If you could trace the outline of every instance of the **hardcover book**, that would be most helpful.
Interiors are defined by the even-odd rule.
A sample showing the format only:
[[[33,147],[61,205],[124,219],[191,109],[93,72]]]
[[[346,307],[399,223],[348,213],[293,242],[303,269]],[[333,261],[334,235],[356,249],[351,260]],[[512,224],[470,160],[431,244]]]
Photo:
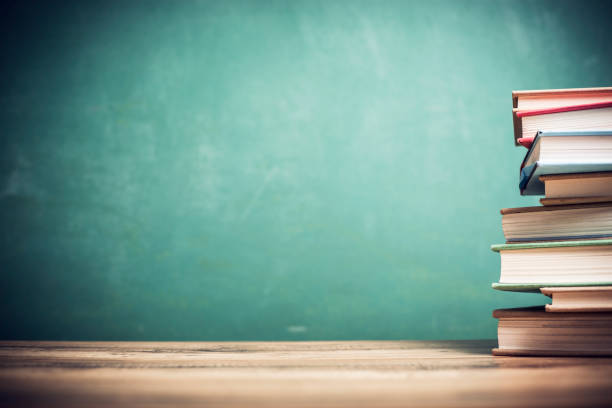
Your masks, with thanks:
[[[508,243],[542,241],[586,239],[612,237],[612,202],[591,204],[573,205],[536,206],[530,207],[500,209],[502,216],[502,230]]]
[[[521,112],[563,108],[581,106],[586,106],[605,103],[612,102],[612,87],[601,87],[597,88],[583,88],[567,89],[512,91],[514,135],[515,144],[519,145],[518,139],[522,137],[522,120],[516,115]],[[536,134],[531,134],[527,137],[532,137]],[[535,129],[538,130],[546,130],[544,129]]]
[[[530,307],[532,308],[502,309],[493,311],[493,317],[498,319],[498,347],[492,350],[493,355],[528,356],[607,356],[612,355],[612,313],[608,312],[592,313],[585,312],[565,313],[547,313],[543,307]]]
[[[512,91],[513,108],[519,111],[524,110],[544,109],[587,104],[612,101],[612,87],[595,87],[593,88],[555,89]]]
[[[539,176],[556,174],[605,172],[612,171],[612,130],[598,130],[596,131],[545,131],[538,132],[521,165],[521,170],[519,186],[522,195],[545,195],[545,185]]]
[[[519,137],[523,138],[535,136],[538,131],[543,131],[558,130],[562,129],[579,131],[584,130],[591,130],[610,129],[612,126],[612,102],[597,103],[562,107],[558,108],[542,109],[519,111],[514,112],[515,118],[515,128],[518,128]]]
[[[552,304],[545,305],[545,311],[550,312],[612,312],[612,286],[596,286],[594,287],[549,287],[540,289],[541,293],[552,298]]]
[[[579,203],[608,202],[612,202],[612,172],[595,172],[592,173],[551,174],[540,176],[540,181],[544,183],[545,187],[545,197],[539,200],[544,205],[553,205]]]
[[[501,270],[499,282],[492,285],[493,289],[517,291],[534,291],[542,287],[571,286],[612,286],[612,239],[595,239],[593,240],[538,242],[494,245],[490,249],[500,253],[501,263]]]

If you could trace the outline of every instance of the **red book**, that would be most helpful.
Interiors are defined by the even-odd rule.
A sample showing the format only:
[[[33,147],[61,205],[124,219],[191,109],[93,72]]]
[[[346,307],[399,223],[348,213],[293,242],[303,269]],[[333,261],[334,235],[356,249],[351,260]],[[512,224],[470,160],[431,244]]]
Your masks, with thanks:
[[[531,134],[531,129],[523,133],[523,118],[531,114],[536,116],[544,112],[550,112],[551,114],[576,116],[576,114],[580,115],[580,112],[568,113],[567,107],[574,107],[572,109],[589,109],[585,111],[593,113],[593,104],[612,102],[612,87],[598,87],[593,88],[555,89],[512,91],[512,97],[513,111],[514,133],[515,144],[519,145],[518,139],[522,137],[534,136],[536,134]],[[553,122],[555,126],[559,124],[555,117],[548,117],[544,116],[544,121]],[[564,108],[561,112],[554,112],[549,109]],[[538,130],[559,130],[558,127],[554,129],[535,129]],[[520,113],[518,117],[517,112],[531,112],[529,113]],[[596,129],[590,128],[586,130],[594,130]]]
[[[533,138],[538,131],[557,131],[561,130],[574,131],[585,131],[608,130],[612,129],[612,101],[598,101],[598,102],[524,110],[513,109],[514,128],[516,144],[519,145],[519,139],[526,138]],[[525,143],[529,143],[526,139]]]
[[[522,137],[524,138],[520,138],[517,140],[519,144],[529,149],[533,143],[535,137]]]

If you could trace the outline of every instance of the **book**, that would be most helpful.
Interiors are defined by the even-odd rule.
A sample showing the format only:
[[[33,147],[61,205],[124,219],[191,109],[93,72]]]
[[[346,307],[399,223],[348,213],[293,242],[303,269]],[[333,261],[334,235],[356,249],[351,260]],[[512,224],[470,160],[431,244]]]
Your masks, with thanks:
[[[542,131],[538,132],[521,165],[519,187],[522,195],[545,195],[545,183],[539,179],[541,175],[600,172],[612,171],[612,129],[609,130],[579,131]]]
[[[607,356],[612,355],[612,313],[608,312],[591,313],[587,312],[561,313],[547,313],[543,307],[529,307],[531,308],[500,309],[493,311],[493,317],[498,319],[498,347],[492,350],[493,355],[528,356],[538,355],[545,356]]]
[[[499,253],[501,262],[499,281],[491,285],[496,290],[540,293],[552,298],[551,304],[537,307],[495,310],[492,316],[498,319],[498,347],[492,350],[493,355],[525,356],[612,356],[612,87],[513,92],[514,143],[528,148],[520,168],[519,188],[521,195],[545,195],[540,201],[544,206],[502,209],[502,229],[507,243],[490,247]]]
[[[540,289],[541,293],[552,298],[552,304],[545,305],[545,311],[550,312],[612,312],[612,286],[596,286],[594,287],[548,287]]]
[[[559,204],[566,202],[580,203],[593,202],[612,201],[612,172],[597,172],[593,173],[582,173],[547,175],[539,176],[540,181],[544,183],[545,189],[545,198],[540,200],[543,205]]]
[[[501,267],[499,282],[492,285],[493,289],[519,291],[532,291],[542,287],[567,286],[612,286],[612,238],[587,240],[536,242],[495,245],[490,246],[492,250],[500,253]]]
[[[582,197],[560,198],[542,198],[539,200],[542,205],[547,206],[568,205],[577,204],[600,203],[612,202],[612,196],[602,196],[600,197]]]
[[[580,282],[554,283],[502,283],[496,282],[491,284],[493,289],[501,291],[533,293],[541,293],[541,288],[550,287],[587,287],[608,286],[612,285],[612,281],[607,282],[584,283]]]
[[[515,112],[516,117],[515,126],[518,127],[518,133],[519,137],[530,137],[535,136],[538,131],[561,130],[593,130],[608,129],[612,128],[612,102],[604,102],[604,103],[570,106],[568,107]]]
[[[585,104],[601,102],[612,101],[612,87],[596,87],[592,88],[556,89],[512,91],[513,108],[519,110],[528,110],[552,108]]]
[[[519,145],[518,139],[521,137],[521,122],[519,117],[517,117],[517,113],[523,111],[549,109],[564,107],[610,102],[612,101],[612,87],[601,87],[597,88],[582,88],[570,89],[536,90],[512,91],[513,112],[514,134],[515,144]]]
[[[576,205],[541,206],[514,208],[507,208],[500,210],[502,217],[502,229],[507,243],[542,241],[587,239],[612,237],[612,202],[602,203]]]

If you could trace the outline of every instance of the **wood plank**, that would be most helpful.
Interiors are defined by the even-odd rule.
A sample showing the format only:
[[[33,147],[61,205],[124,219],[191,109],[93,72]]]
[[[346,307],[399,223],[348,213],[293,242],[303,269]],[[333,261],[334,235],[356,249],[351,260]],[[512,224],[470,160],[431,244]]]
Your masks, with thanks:
[[[496,341],[425,342],[421,341],[353,341],[346,342],[0,342],[0,406],[133,407],[164,406],[259,407],[301,407],[317,405],[325,407],[420,406],[477,407],[486,406],[564,406],[609,405],[612,386],[612,358],[535,358],[493,357],[490,351]]]

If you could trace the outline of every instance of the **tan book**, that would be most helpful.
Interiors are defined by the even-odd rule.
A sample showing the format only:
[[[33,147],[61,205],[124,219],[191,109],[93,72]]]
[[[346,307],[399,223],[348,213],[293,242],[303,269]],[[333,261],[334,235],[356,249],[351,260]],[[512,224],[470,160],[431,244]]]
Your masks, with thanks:
[[[612,312],[612,286],[593,286],[591,287],[548,287],[540,289],[541,293],[552,298],[552,304],[546,305],[545,308],[547,312]]]
[[[547,206],[569,205],[578,204],[601,203],[605,203],[612,202],[612,196],[603,196],[601,197],[582,197],[560,198],[543,198],[539,200],[542,205]]]
[[[544,189],[545,197],[539,201],[544,205],[554,205],[605,202],[612,202],[612,172],[595,172],[591,173],[557,174],[544,175],[540,176],[539,180],[544,183]]]
[[[530,111],[535,111],[558,110],[565,107],[604,104],[607,102],[612,102],[612,87],[600,87],[596,88],[555,89],[541,90],[512,91],[514,132],[515,144],[518,145],[518,139],[524,136],[535,136],[535,131],[542,130],[548,130],[543,127],[537,128],[533,132],[529,127],[534,123],[527,123],[527,129],[523,130],[524,124],[519,112]],[[552,129],[569,128],[560,126],[557,117],[544,119],[544,122],[557,122]],[[583,116],[579,113],[570,114],[569,122],[575,121],[575,116]],[[591,117],[591,126],[586,128],[590,130],[598,129]],[[528,120],[528,122],[534,122],[533,118]]]
[[[583,312],[569,313],[547,313],[543,307],[533,307],[531,308],[501,309],[493,311],[493,317],[498,319],[498,347],[492,350],[493,355],[530,356],[608,356],[612,355],[612,313],[608,312],[592,313]]]

